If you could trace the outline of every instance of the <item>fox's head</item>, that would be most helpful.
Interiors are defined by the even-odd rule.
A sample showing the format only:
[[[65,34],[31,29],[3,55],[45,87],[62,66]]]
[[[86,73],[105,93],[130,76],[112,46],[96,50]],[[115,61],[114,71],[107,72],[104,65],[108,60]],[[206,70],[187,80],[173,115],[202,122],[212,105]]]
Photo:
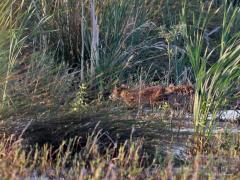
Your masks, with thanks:
[[[123,84],[119,87],[116,86],[113,90],[110,96],[109,95],[109,99],[113,100],[113,101],[121,99],[121,95],[123,91],[125,91],[129,89],[127,85]]]
[[[166,93],[171,93],[175,92],[177,88],[174,84],[170,84],[169,86],[165,88]]]

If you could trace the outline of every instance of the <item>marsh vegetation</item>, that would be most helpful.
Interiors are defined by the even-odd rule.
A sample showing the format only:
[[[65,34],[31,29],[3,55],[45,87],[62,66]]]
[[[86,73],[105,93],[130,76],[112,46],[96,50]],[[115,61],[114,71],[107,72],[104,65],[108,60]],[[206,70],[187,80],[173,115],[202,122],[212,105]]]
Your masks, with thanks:
[[[218,179],[240,179],[240,58],[240,9],[237,1],[223,0],[117,0],[1,0],[0,5],[0,176],[4,179],[32,178],[67,179],[201,179],[209,178]],[[120,86],[125,88],[122,94],[118,93],[113,102],[109,97],[113,91],[117,91]]]

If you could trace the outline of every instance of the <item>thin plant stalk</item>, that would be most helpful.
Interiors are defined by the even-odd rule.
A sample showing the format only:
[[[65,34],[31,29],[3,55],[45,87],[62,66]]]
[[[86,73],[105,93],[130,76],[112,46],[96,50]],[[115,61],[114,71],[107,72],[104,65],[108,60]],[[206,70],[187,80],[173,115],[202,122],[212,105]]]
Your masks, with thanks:
[[[85,71],[84,68],[84,60],[85,46],[84,48],[85,44],[85,32],[84,34],[85,28],[85,7],[84,7],[85,5],[84,0],[82,0],[82,8],[81,13],[82,13],[81,28],[82,43],[81,54],[81,81],[84,82],[84,75]]]

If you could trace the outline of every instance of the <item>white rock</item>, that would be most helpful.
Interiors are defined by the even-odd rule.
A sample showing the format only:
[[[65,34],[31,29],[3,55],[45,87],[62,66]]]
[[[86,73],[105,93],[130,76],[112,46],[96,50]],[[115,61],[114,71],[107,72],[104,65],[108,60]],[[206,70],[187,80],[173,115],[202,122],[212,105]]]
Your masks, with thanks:
[[[217,115],[218,118],[222,120],[235,120],[240,119],[240,110],[227,110],[223,111],[220,111]]]

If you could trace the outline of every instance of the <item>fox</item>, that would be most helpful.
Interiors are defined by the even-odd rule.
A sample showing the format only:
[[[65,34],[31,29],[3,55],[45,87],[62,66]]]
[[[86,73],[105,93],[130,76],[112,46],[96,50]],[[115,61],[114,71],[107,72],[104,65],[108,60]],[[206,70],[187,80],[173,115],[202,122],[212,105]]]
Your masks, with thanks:
[[[112,92],[110,96],[109,97],[110,100],[115,101],[120,100],[122,101],[129,106],[133,106],[136,102],[134,101],[136,101],[136,97],[134,95],[134,91],[129,89],[125,84],[123,84],[119,87],[115,87]]]
[[[135,107],[139,105],[139,104],[143,105],[147,105],[153,107],[158,104],[165,99],[165,88],[161,86],[142,87],[144,88],[140,89],[141,88],[132,89],[125,85],[121,85],[120,87],[115,87],[112,92],[109,98],[114,101],[119,100],[123,101],[126,104],[130,107]]]
[[[176,86],[172,84],[166,87],[161,86],[157,86],[143,87],[142,89],[138,88],[132,89],[128,87],[129,86],[123,84],[119,87],[115,87],[109,97],[111,100],[115,101],[119,100],[124,102],[124,103],[130,107],[135,107],[140,104],[149,106],[153,107],[157,105],[161,105],[162,103],[167,102],[173,110],[174,109],[182,108],[190,113],[192,110],[194,95],[194,90],[193,86],[189,85],[180,85]]]

